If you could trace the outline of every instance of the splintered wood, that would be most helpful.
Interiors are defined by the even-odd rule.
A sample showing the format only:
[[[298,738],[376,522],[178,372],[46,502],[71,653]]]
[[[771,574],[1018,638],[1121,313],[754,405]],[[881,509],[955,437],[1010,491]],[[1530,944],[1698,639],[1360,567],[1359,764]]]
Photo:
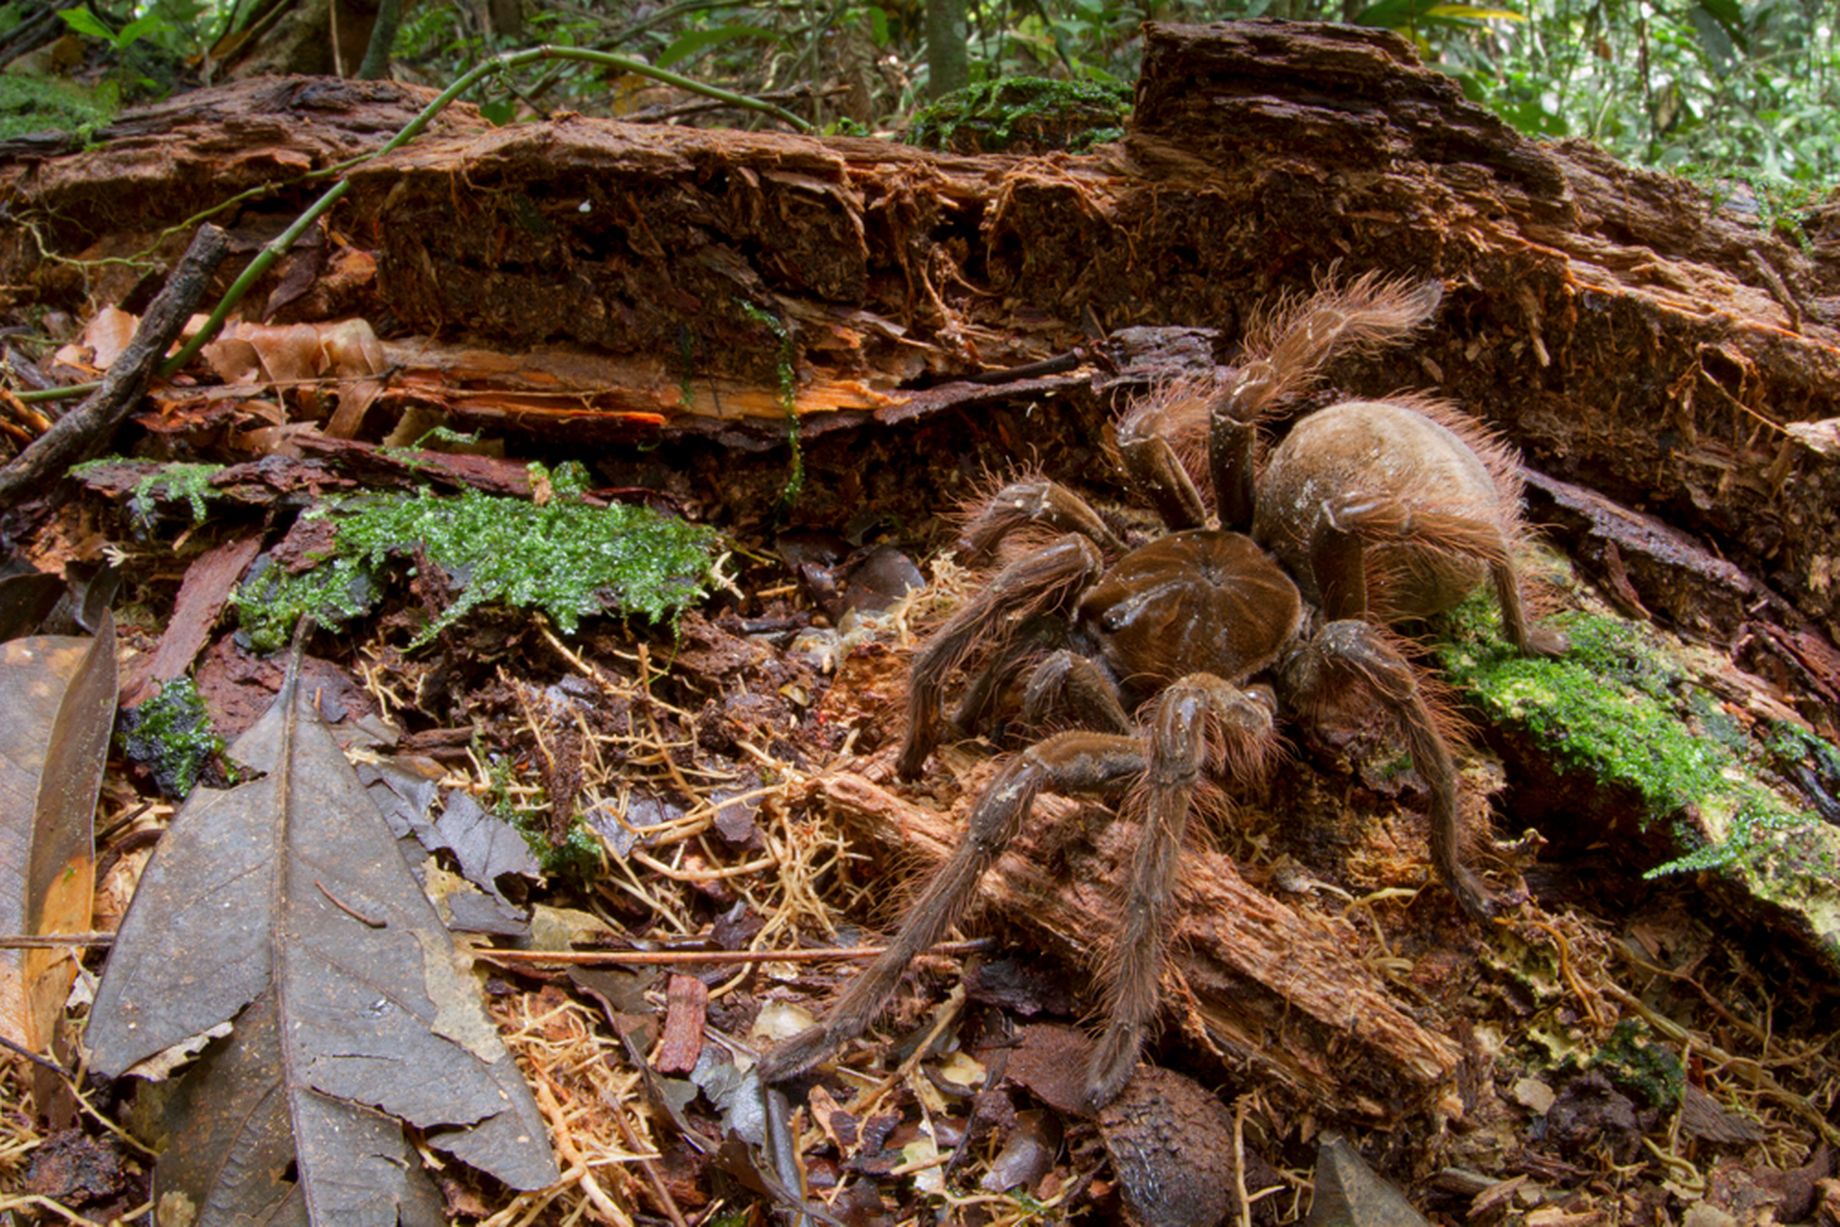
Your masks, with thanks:
[[[1406,1013],[1375,974],[1350,953],[1347,935],[1322,918],[1309,918],[1249,886],[1226,855],[1192,848],[1186,853],[1166,987],[1169,1001],[1189,1001],[1196,1022],[1225,1054],[1311,1102],[1380,1122],[1433,1107],[1461,1113],[1451,1095],[1462,1052],[1452,1041],[1421,1026]],[[1079,806],[1060,797],[1042,797],[1018,844],[998,862],[982,887],[988,907],[1060,956],[1090,965],[1102,956],[1094,937],[1115,931],[1135,828],[1112,822],[1089,846],[1067,836]],[[962,821],[898,797],[862,774],[846,771],[822,775],[809,786],[857,842],[883,856],[900,855],[928,868],[944,860],[961,837]]]

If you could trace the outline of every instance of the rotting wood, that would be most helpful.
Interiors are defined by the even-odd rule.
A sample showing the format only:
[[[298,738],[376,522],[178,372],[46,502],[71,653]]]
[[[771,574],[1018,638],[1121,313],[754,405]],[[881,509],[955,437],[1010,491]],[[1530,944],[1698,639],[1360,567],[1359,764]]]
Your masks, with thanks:
[[[718,414],[776,427],[783,364],[809,431],[829,415],[865,431],[872,411],[885,426],[953,380],[1054,357],[1084,343],[1088,315],[1113,331],[1140,323],[1218,328],[1228,351],[1249,305],[1304,285],[1329,262],[1444,279],[1450,292],[1439,326],[1414,351],[1362,368],[1363,391],[1430,386],[1503,428],[1538,466],[1715,542],[1720,555],[1805,611],[1830,638],[1840,620],[1840,462],[1785,428],[1840,416],[1840,208],[1807,221],[1808,251],[1770,235],[1687,180],[1626,168],[1584,144],[1532,142],[1461,98],[1456,82],[1420,66],[1400,39],[1353,27],[1252,22],[1205,27],[1150,25],[1134,123],[1125,141],[1087,155],[946,157],[877,141],[648,127],[574,117],[489,131],[462,107],[425,139],[358,170],[337,230],[338,290],[289,304],[288,319],[336,310],[393,318],[417,333],[466,334],[485,352],[580,351],[601,363],[648,363],[644,380],[584,371],[565,428],[590,439],[596,411],[661,413],[675,427]],[[43,220],[60,250],[127,228],[113,183],[184,181],[173,199],[136,187],[146,228],[164,224],[258,181],[278,182],[383,135],[359,124],[389,87],[292,83],[201,92],[116,125],[137,135],[99,150],[31,163],[5,175],[17,216]],[[23,242],[4,260],[9,279],[69,297],[71,272],[40,263]],[[566,424],[521,412],[502,421],[547,433]],[[790,352],[741,303],[778,320],[791,336]],[[965,397],[953,412],[981,418],[978,398]]]
[[[1462,1050],[1453,1041],[1425,1028],[1404,1011],[1329,922],[1303,915],[1249,886],[1226,855],[1190,848],[1185,857],[1166,984],[1184,985],[1209,1039],[1233,1059],[1318,1108],[1378,1123],[1436,1108],[1451,1110]],[[1062,798],[1042,797],[1016,846],[999,861],[980,889],[984,904],[1057,956],[1090,965],[1102,957],[1092,935],[1113,932],[1135,830],[1114,822],[1088,847],[1065,835],[1079,806]],[[902,799],[860,773],[823,774],[810,784],[811,797],[826,803],[857,845],[914,860],[920,870],[943,861],[960,838],[961,827],[948,816]]]

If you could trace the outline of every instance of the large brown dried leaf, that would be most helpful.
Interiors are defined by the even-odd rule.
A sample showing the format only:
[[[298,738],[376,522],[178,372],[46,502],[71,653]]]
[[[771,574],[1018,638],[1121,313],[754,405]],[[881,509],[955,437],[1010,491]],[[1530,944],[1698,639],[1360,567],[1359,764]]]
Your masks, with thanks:
[[[220,378],[230,385],[271,383],[284,390],[321,383],[330,384],[339,396],[339,408],[325,429],[335,437],[350,437],[382,390],[381,376],[388,367],[382,347],[369,323],[358,318],[326,323],[278,325],[232,324],[203,353]]]
[[[227,791],[199,789],[175,819],[150,863],[118,936],[92,1012],[88,1038],[95,1069],[113,1077],[171,1046],[234,1017],[236,1034],[189,1076],[186,1115],[170,1123],[186,1150],[156,1170],[157,1190],[257,1219],[292,1197],[272,1132],[284,1128],[306,1206],[315,1221],[349,1223],[416,1221],[425,1191],[397,1132],[377,1123],[381,1112],[421,1128],[431,1144],[519,1189],[539,1188],[559,1178],[541,1120],[521,1076],[480,1003],[477,984],[400,856],[388,827],[292,673],[272,707],[232,748],[231,757],[262,775]]]
[[[91,638],[48,636],[18,639],[0,647],[0,806],[0,931],[42,934],[86,931],[90,926],[93,889],[92,819],[116,707],[115,630],[105,611],[98,636]],[[68,949],[0,951],[0,1033],[38,1052],[46,1048],[76,966]]]

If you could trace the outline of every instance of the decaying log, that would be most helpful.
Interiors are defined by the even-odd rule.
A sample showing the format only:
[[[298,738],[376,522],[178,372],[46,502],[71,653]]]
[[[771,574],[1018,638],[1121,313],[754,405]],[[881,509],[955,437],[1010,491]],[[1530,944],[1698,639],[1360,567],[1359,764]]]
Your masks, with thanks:
[[[1205,1028],[1206,1039],[1269,1086],[1287,1090],[1308,1104],[1379,1123],[1435,1108],[1461,1116],[1455,1088],[1463,1053],[1455,1043],[1413,1020],[1374,973],[1349,953],[1351,943],[1325,918],[1295,910],[1247,885],[1228,856],[1195,848],[1185,854],[1165,995],[1167,1002],[1187,1001],[1187,1023]],[[1108,824],[1088,842],[1067,834],[1078,805],[1063,798],[1042,797],[1016,846],[997,863],[980,890],[985,903],[1050,955],[1090,966],[1102,958],[1102,937],[1115,931],[1135,833],[1125,822]],[[887,857],[912,858],[922,871],[943,861],[961,837],[962,821],[904,800],[859,773],[837,771],[813,780],[811,797],[826,804],[857,845]]]
[[[1840,621],[1840,458],[1786,428],[1840,417],[1840,205],[1808,220],[1804,251],[1686,180],[1628,169],[1580,142],[1531,142],[1462,98],[1454,81],[1418,65],[1403,41],[1371,29],[1258,22],[1205,27],[1150,26],[1134,121],[1124,142],[1086,155],[942,157],[879,141],[647,127],[579,118],[490,130],[464,107],[395,156],[360,167],[333,231],[351,245],[337,307],[512,356],[545,351],[643,367],[637,375],[584,370],[546,392],[581,397],[572,413],[509,414],[506,426],[591,432],[598,415],[660,412],[673,425],[713,420],[784,437],[783,371],[802,419],[893,422],[943,411],[975,424],[993,401],[940,393],[954,379],[1067,355],[1090,343],[1088,323],[1215,328],[1226,358],[1248,308],[1306,284],[1330,262],[1445,280],[1450,292],[1437,329],[1413,352],[1332,374],[1365,390],[1428,386],[1492,420],[1545,471],[1666,519],[1805,612],[1831,638]],[[256,183],[276,183],[380,141],[424,96],[378,83],[254,82],[186,96],[115,125],[132,135],[93,151],[17,164],[3,174],[16,217],[39,222],[54,249],[102,254]],[[3,259],[8,278],[66,298],[78,281],[18,238]],[[309,195],[298,183],[242,215],[256,229]],[[323,294],[289,306],[295,318],[336,305]]]

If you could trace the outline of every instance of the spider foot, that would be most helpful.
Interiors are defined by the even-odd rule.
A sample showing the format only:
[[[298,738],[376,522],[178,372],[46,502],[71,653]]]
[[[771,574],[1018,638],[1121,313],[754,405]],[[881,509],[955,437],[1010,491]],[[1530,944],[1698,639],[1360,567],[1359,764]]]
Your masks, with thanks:
[[[1115,1100],[1136,1071],[1142,1037],[1135,1027],[1116,1025],[1109,1026],[1096,1045],[1088,1063],[1082,1100],[1083,1107],[1090,1113],[1096,1113]]]
[[[763,1082],[770,1085],[786,1082],[806,1072],[829,1056],[845,1037],[833,1033],[833,1028],[820,1022],[779,1043],[758,1062],[757,1069]]]

